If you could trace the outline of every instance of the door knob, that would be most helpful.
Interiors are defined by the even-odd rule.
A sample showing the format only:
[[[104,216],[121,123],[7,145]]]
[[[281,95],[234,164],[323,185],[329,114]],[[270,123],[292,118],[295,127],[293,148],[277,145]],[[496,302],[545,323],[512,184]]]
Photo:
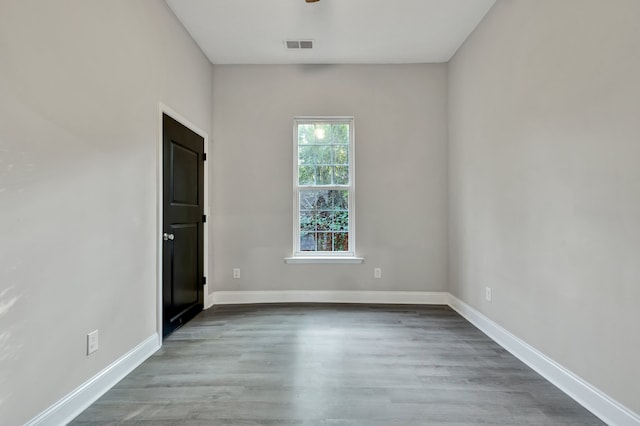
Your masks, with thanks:
[[[174,234],[170,233],[164,233],[163,236],[163,240],[166,241],[170,240],[174,240]]]

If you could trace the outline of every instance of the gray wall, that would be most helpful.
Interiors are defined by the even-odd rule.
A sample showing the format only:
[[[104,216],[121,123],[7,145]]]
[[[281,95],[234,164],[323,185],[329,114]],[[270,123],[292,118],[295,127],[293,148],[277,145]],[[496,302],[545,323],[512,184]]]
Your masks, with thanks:
[[[211,66],[162,0],[60,1],[1,1],[0,26],[0,222],[2,226],[0,252],[0,424],[20,425],[53,404],[156,331],[156,171],[159,130],[158,103],[162,101],[210,133],[211,113]],[[89,357],[85,356],[86,332],[100,329],[100,351]]]
[[[447,225],[446,162],[446,64],[428,65],[326,66],[214,66],[213,101],[212,237],[212,290],[370,290],[433,291],[446,290]],[[283,258],[292,254],[293,116],[343,115],[355,116],[356,198],[356,221],[357,255],[367,258],[363,265],[293,265],[284,263]],[[383,279],[373,279],[373,266],[382,267]],[[232,279],[233,267],[241,267],[242,279]]]
[[[0,412],[3,424],[20,425],[64,396],[156,331],[156,166],[158,135],[158,101],[169,105],[212,136],[211,177],[211,290],[373,290],[448,291],[447,259],[452,293],[638,413],[640,297],[640,170],[639,166],[640,57],[637,53],[639,3],[635,1],[500,1],[451,62],[447,90],[447,65],[339,66],[215,66],[212,84],[210,65],[162,1],[146,0],[41,2],[3,0],[0,18],[0,219],[3,227],[0,248]],[[365,265],[284,265],[292,244],[292,117],[298,115],[355,115],[358,254],[366,258]],[[85,357],[85,333],[100,329],[100,351]],[[484,286],[493,287],[493,303],[483,301]],[[383,279],[373,280],[373,266],[383,267]],[[233,267],[242,267],[242,279],[231,279]],[[449,187],[447,192],[447,134],[449,130]]]
[[[640,24],[640,1],[562,0],[514,1],[499,1],[450,63],[449,90],[451,254],[450,258],[451,290],[453,294],[634,411],[640,413],[640,331],[640,139]],[[493,287],[493,302],[484,301],[484,286]]]

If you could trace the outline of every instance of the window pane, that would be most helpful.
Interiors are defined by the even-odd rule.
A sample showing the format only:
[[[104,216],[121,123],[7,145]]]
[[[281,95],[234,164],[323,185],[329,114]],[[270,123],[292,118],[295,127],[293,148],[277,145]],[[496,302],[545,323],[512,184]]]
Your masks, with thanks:
[[[348,251],[348,233],[346,232],[337,232],[339,233],[334,233],[334,250],[337,251]]]
[[[332,146],[316,146],[317,154],[316,153],[317,164],[331,164],[333,163],[332,158]]]
[[[308,165],[312,165],[316,164],[315,159],[314,150],[315,146],[311,145],[312,146],[300,146],[298,150],[298,166]]]
[[[334,144],[349,144],[349,125],[345,123],[341,124],[336,124],[332,125],[331,132],[331,138]]]
[[[314,134],[314,143],[319,144],[330,144],[332,140],[332,125],[328,123],[316,123],[313,130]]]
[[[316,195],[316,198],[314,206],[317,209],[325,209],[329,207],[329,195],[330,191],[315,191]]]
[[[317,251],[333,251],[333,242],[332,233],[328,232],[317,232]]]
[[[331,226],[331,230],[336,231],[348,231],[348,212],[344,211],[336,211],[333,215],[333,220]]]
[[[328,192],[328,196],[330,200],[331,207],[335,210],[348,210],[348,190],[333,190]]]
[[[301,190],[300,193],[300,210],[315,210],[316,206],[317,200],[320,194],[327,191],[307,190]]]
[[[310,232],[308,233],[301,233],[300,236],[300,250],[303,251],[316,251],[315,234],[315,233]]]
[[[330,211],[318,211],[316,217],[317,230],[321,231],[325,231],[329,230],[333,221],[333,213]]]
[[[347,124],[316,123],[312,124],[298,124],[298,145],[315,144],[323,145],[326,144],[348,144],[349,133]]]
[[[299,185],[314,185],[316,182],[315,166],[300,166],[298,169],[298,175]]]
[[[306,144],[313,143],[315,139],[314,134],[314,124],[298,124],[298,144],[301,145]]]
[[[320,190],[300,190],[300,210],[329,210],[331,204],[333,193],[338,191]]]
[[[298,164],[301,166],[305,165],[328,164],[332,164],[332,155],[331,146],[308,145],[306,146],[300,146],[298,150]]]
[[[300,190],[300,210],[348,210],[348,190],[321,190],[312,189],[308,190]]]
[[[300,211],[300,231],[312,231],[316,230],[316,226],[315,213],[312,211]]]
[[[332,185],[332,166],[317,166],[316,173],[316,185]]]
[[[334,183],[338,185],[345,185],[349,183],[349,173],[348,166],[334,166],[334,173],[335,177],[334,179]]]
[[[332,145],[333,153],[333,163],[340,165],[348,165],[348,147],[343,145]]]

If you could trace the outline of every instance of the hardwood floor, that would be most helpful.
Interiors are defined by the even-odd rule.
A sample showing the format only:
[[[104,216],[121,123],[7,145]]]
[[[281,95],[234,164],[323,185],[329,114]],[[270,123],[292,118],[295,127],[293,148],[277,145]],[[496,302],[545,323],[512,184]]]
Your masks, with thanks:
[[[485,425],[599,425],[603,423],[487,337],[448,307],[435,306],[294,304],[222,306],[205,311],[165,340],[163,348],[80,415],[71,425],[125,424],[130,425]]]

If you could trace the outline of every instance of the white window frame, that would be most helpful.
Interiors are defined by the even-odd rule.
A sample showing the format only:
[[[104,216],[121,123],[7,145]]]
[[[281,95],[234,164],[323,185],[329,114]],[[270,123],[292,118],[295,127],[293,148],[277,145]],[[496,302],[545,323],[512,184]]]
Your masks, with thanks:
[[[285,259],[287,263],[360,263],[365,259],[356,257],[355,216],[355,122],[354,116],[314,116],[312,117],[295,117],[293,128],[293,229],[293,256]],[[349,144],[348,148],[349,168],[349,185],[299,185],[298,165],[298,126],[302,124],[313,124],[315,123],[326,123],[337,124],[344,123],[349,125]],[[349,223],[348,228],[348,251],[338,252],[300,251],[300,191],[309,189],[334,190],[348,190],[349,203],[348,210]]]

